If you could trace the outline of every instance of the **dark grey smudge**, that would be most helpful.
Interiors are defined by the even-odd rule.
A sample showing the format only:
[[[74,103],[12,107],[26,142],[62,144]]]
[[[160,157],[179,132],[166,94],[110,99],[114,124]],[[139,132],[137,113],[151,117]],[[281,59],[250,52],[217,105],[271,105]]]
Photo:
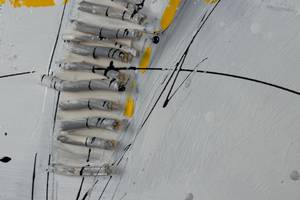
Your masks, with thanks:
[[[193,194],[192,193],[188,193],[185,199],[186,200],[193,200],[194,198]]]
[[[1,157],[0,161],[4,163],[7,163],[11,161],[12,159],[9,157],[6,156],[2,158]]]
[[[290,175],[290,179],[294,181],[296,181],[300,179],[300,173],[296,170],[295,170],[291,172]]]

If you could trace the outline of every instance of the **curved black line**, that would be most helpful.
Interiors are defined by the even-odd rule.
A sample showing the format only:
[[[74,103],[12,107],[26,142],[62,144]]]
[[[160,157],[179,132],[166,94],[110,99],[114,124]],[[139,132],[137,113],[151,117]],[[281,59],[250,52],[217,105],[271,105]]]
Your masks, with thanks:
[[[197,70],[194,72],[200,73],[211,74],[221,76],[231,77],[231,78],[247,80],[247,81],[254,82],[272,87],[291,93],[298,95],[300,95],[300,91],[295,90],[282,86],[272,83],[264,81],[257,79],[244,76],[227,73],[212,71],[201,70]],[[171,70],[173,69],[165,68],[147,68],[129,67],[127,67],[122,68],[116,68],[121,71],[123,70],[127,71],[128,70],[140,70],[159,71],[164,71]],[[189,69],[183,68],[178,71],[187,72],[192,72],[195,70],[191,69]],[[97,70],[101,70],[101,68],[97,68]]]
[[[300,92],[295,90],[289,89],[289,88],[278,85],[264,81],[263,81],[256,79],[243,76],[231,74],[218,72],[212,71],[197,70],[196,72],[201,73],[211,74],[216,75],[229,77],[237,79],[241,79],[262,84],[272,87],[282,90],[298,95],[300,95]],[[184,69],[181,71],[192,72],[192,70],[188,69]]]

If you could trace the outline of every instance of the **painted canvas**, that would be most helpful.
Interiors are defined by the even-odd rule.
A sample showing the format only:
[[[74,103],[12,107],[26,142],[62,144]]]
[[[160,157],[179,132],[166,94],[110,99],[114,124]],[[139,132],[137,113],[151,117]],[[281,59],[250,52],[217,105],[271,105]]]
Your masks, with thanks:
[[[138,0],[0,0],[0,83],[1,97],[0,112],[0,200],[186,200],[279,199],[299,200],[300,196],[300,85],[299,77],[300,1],[294,0]]]

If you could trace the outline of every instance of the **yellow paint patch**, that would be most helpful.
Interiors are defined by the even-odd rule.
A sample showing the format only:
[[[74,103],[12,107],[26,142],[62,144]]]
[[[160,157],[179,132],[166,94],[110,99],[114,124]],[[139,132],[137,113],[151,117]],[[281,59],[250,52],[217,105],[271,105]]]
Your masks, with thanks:
[[[55,0],[10,0],[10,5],[11,3],[12,7],[23,7],[21,6],[30,7],[44,7],[55,6],[56,4]],[[63,2],[64,4],[68,2],[68,0],[64,0]],[[5,0],[0,0],[1,3],[1,1],[5,2]]]
[[[123,112],[124,116],[125,116],[129,118],[133,117],[135,109],[135,102],[133,97],[132,96],[128,96],[126,100],[125,106],[124,113]]]
[[[0,0],[0,5],[4,4],[5,2],[5,0]]]
[[[205,0],[203,1],[207,4],[213,4],[218,2],[220,0]]]
[[[162,31],[166,30],[173,21],[176,15],[177,11],[178,8],[181,2],[181,0],[170,0],[168,5],[164,12],[160,22],[160,24]]]
[[[139,66],[139,67],[143,69],[139,70],[143,73],[144,73],[148,70],[145,68],[148,68],[150,64],[151,59],[152,49],[151,47],[147,47],[140,61]]]

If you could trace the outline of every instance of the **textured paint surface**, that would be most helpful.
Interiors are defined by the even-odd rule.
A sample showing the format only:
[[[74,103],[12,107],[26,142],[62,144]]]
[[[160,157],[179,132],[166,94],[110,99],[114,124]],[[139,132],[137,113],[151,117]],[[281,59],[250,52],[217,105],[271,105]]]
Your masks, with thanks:
[[[170,25],[173,21],[176,15],[176,13],[178,9],[181,2],[181,0],[170,0],[167,7],[164,12],[161,19],[160,23],[162,30],[166,30]]]
[[[36,164],[34,200],[45,199],[48,187],[49,199],[76,199],[77,194],[81,200],[87,191],[93,186],[90,200],[154,200],[169,199],[178,200],[207,199],[230,200],[234,199],[279,200],[286,199],[299,200],[300,142],[300,96],[267,85],[251,81],[218,75],[202,73],[179,72],[173,91],[177,91],[167,106],[163,107],[170,85],[166,89],[155,107],[154,106],[173,70],[154,71],[148,70],[139,80],[139,97],[135,109],[135,120],[129,128],[133,130],[132,134],[121,135],[123,148],[117,174],[112,177],[100,178],[94,187],[94,178],[83,179],[49,175],[47,187],[48,146],[56,104],[56,93],[39,86],[33,73],[0,79],[1,100],[0,109],[2,113],[0,117],[1,132],[0,137],[0,157],[10,156],[12,160],[7,163],[0,162],[0,181],[1,189],[0,198],[5,200],[30,199],[35,152],[38,152]],[[211,71],[238,75],[268,82],[300,91],[299,70],[300,61],[298,56],[300,39],[299,15],[300,5],[299,0],[250,0],[238,1],[222,0],[205,24],[192,44],[183,67],[193,71],[198,63],[207,56],[207,60],[198,66],[197,70]],[[2,11],[0,34],[1,75],[35,71],[40,74],[47,72],[62,10],[58,7],[52,7],[41,10],[35,8],[33,12],[16,9],[10,10],[4,5]],[[160,46],[155,54],[150,68],[174,68],[201,23],[211,10],[213,5],[206,4],[202,1],[186,1],[183,10],[161,38]],[[152,108],[152,113],[143,126],[142,125]],[[30,51],[24,51],[30,46]],[[55,56],[60,55],[58,50]]]
[[[17,7],[47,7],[56,5],[56,1],[52,0],[11,0],[9,1],[11,5],[11,6],[16,8]],[[0,4],[3,4],[7,1],[3,0],[0,0]],[[67,3],[68,0],[64,0],[63,3]]]
[[[152,48],[151,47],[147,47],[145,50],[145,51],[141,58],[139,65],[140,68],[142,68],[140,71],[143,73],[145,73],[150,64],[152,52]]]

